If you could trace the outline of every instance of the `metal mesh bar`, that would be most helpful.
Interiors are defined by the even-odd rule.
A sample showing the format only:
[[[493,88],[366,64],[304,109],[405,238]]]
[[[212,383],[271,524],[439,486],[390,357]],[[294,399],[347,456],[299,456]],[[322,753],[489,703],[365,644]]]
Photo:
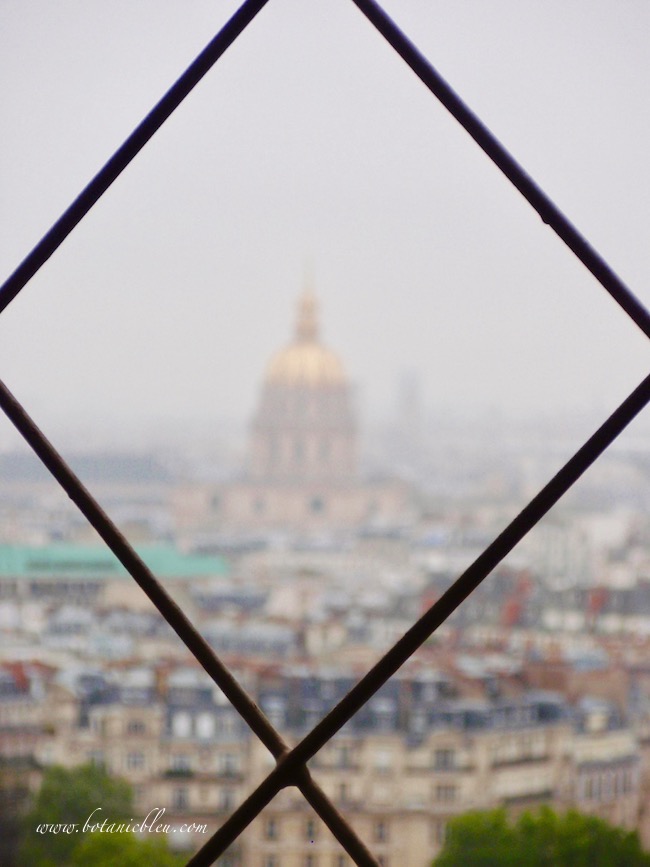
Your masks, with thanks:
[[[558,501],[650,401],[650,374],[607,420],[439,599],[291,752],[281,758],[277,766],[188,863],[188,867],[203,867],[213,862],[237,837],[243,829],[308,760],[313,757],[410,657],[479,585],[503,559]]]
[[[276,767],[189,862],[190,866],[211,864],[285,785],[296,785],[357,864],[378,867],[376,860],[311,777],[306,764],[429,637],[564,494],[650,400],[650,376],[645,379],[599,429],[446,592],[292,751],[198,632],[8,390],[0,382],[0,407],[197,659],[277,761]],[[352,0],[362,12],[536,210],[649,338],[650,314],[617,275],[442,78],[374,0]],[[86,187],[0,289],[0,313],[10,303],[229,46],[269,0],[246,0],[212,41]]]
[[[278,761],[290,751],[284,740],[275,730],[261,710],[236,680],[145,564],[108,516],[102,509],[4,384],[0,380],[0,407],[43,463],[163,616],[193,655],[223,692],[254,733]],[[351,857],[365,867],[378,867],[378,863],[364,844],[307,772],[296,776],[295,783]]]
[[[0,313],[5,309],[56,250],[162,125],[269,0],[246,0],[219,32],[118,149],[9,277],[0,288]]]
[[[647,310],[604,259],[587,241],[547,195],[524,170],[492,133],[461,99],[424,56],[397,26],[375,0],[352,0],[374,26],[379,31],[425,85],[439,100],[538,213],[542,220],[551,227],[646,335],[650,339],[650,314]]]

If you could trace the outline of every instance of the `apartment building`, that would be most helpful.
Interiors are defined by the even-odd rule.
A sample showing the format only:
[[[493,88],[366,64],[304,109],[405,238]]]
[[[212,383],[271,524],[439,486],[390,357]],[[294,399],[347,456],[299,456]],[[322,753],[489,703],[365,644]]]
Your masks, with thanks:
[[[446,675],[429,670],[403,673],[384,687],[309,764],[321,785],[386,867],[426,867],[443,845],[448,819],[468,810],[504,806],[515,813],[547,803],[558,809],[574,807],[629,828],[636,827],[641,813],[642,782],[639,744],[612,704],[596,698],[571,705],[559,693],[523,689],[517,695],[464,696]],[[70,690],[59,687],[60,709],[57,724],[42,732],[33,754],[41,764],[95,762],[132,782],[137,815],[164,808],[166,822],[176,829],[169,843],[180,848],[197,848],[270,770],[275,761],[250,733],[217,687],[197,668],[139,665],[111,672],[80,672]],[[347,857],[296,789],[284,789],[244,833],[221,864],[242,867],[344,867]],[[354,681],[351,676],[317,669],[288,667],[257,671],[258,680],[248,684],[272,721],[297,741]],[[181,825],[194,825],[194,830],[181,832]]]

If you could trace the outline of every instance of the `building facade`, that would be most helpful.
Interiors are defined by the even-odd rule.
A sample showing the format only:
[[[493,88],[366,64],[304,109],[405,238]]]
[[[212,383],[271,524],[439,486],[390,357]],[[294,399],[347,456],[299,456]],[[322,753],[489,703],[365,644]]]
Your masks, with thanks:
[[[444,844],[447,822],[467,810],[503,807],[515,813],[547,803],[559,810],[574,807],[632,830],[639,823],[643,785],[638,739],[605,702],[588,702],[573,707],[559,694],[525,690],[515,697],[478,700],[459,697],[449,679],[432,671],[404,674],[387,684],[309,764],[317,780],[385,867],[428,867]],[[163,666],[156,670],[140,666],[117,670],[111,675],[89,672],[79,675],[66,696],[57,686],[56,711],[28,748],[37,766],[93,762],[130,781],[134,790],[136,815],[141,817],[160,809],[172,829],[169,844],[188,851],[201,845],[274,766],[274,759],[248,729],[217,687],[197,668]],[[350,867],[350,860],[295,788],[282,790],[218,863],[232,867]],[[249,687],[273,724],[295,739],[300,739],[354,681],[353,676],[289,668],[259,675]],[[0,701],[4,726],[25,725],[24,708],[37,706],[42,717],[52,690],[38,700],[33,687],[12,685],[7,670],[5,692]],[[31,679],[41,675],[24,669]]]

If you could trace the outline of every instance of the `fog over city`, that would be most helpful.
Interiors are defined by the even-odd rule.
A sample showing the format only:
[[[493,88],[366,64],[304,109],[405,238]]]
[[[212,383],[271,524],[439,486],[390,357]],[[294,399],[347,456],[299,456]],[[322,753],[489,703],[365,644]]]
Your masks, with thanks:
[[[648,340],[349,1],[269,0],[250,25],[0,316],[0,375],[100,506],[98,510],[51,455],[42,464],[0,412],[0,862],[4,867],[217,862],[224,867],[340,867],[356,863],[406,867],[509,863],[650,863],[650,413],[641,416],[577,478],[632,402],[570,462],[566,461],[649,374]],[[385,0],[388,13],[635,294],[650,307],[650,124],[648,120],[650,6],[647,1]],[[1,4],[0,287],[236,11],[242,0],[5,0]],[[154,847],[146,817],[163,813]]]
[[[355,8],[343,0],[272,0],[0,319],[1,377],[46,431],[88,443],[122,437],[247,423],[268,358],[290,337],[297,296],[308,280],[319,298],[324,341],[341,356],[355,388],[362,417],[371,421],[394,413],[400,377],[413,370],[430,416],[496,411],[510,417],[544,414],[586,417],[585,435],[647,374],[648,342]],[[434,65],[637,294],[648,304],[650,197],[648,94],[650,9],[645,2],[441,2],[389,1],[386,9]],[[4,279],[234,11],[234,2],[148,0],[111,2],[5,0],[0,9],[2,143],[0,263]],[[1,423],[0,448],[16,440],[8,422]]]

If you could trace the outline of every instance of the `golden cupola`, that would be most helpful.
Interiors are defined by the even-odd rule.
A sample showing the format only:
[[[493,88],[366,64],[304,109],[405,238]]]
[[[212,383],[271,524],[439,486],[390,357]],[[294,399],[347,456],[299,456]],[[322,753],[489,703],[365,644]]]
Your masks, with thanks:
[[[346,380],[344,369],[337,355],[320,343],[317,310],[317,301],[313,292],[307,289],[300,298],[298,304],[298,312],[294,337],[293,341],[274,356],[268,366],[265,379],[269,383],[289,385],[323,386],[344,384]]]

